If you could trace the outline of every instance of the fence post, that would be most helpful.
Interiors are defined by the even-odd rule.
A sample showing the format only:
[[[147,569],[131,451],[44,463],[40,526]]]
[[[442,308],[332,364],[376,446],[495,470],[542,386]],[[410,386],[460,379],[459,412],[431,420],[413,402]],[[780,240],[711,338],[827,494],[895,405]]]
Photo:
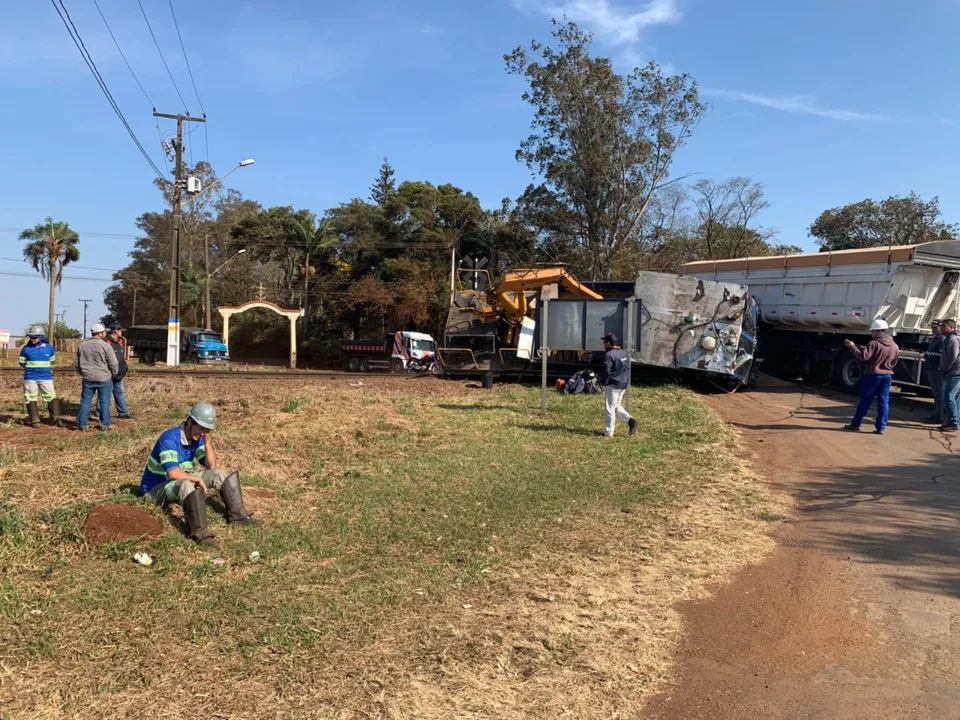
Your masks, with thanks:
[[[541,345],[541,413],[546,413],[547,371],[549,353],[548,338],[548,306],[549,300],[542,298],[541,302],[542,322]]]

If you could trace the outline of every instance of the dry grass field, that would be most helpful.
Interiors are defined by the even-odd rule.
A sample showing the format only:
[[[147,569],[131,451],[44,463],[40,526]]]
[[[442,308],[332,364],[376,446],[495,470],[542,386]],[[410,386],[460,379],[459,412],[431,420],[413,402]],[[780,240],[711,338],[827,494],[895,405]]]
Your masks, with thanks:
[[[19,718],[633,718],[656,686],[668,679],[680,630],[676,602],[706,593],[711,585],[771,550],[766,531],[788,511],[745,467],[737,437],[692,392],[672,385],[634,389],[637,437],[599,438],[603,398],[551,396],[549,414],[540,416],[538,391],[509,385],[485,391],[460,382],[404,378],[269,380],[129,377],[127,391],[136,421],[115,421],[112,433],[24,428],[17,373],[0,375],[0,717]],[[263,529],[228,528],[211,497],[208,514],[222,546],[210,553],[184,539],[178,508],[165,512],[136,497],[135,487],[158,432],[179,422],[197,399],[213,402],[218,410],[217,446],[221,467],[240,469],[248,507],[267,521]],[[90,510],[102,504],[133,504],[160,521],[161,536],[94,544],[83,535]],[[76,380],[58,376],[60,394],[77,401]],[[132,562],[139,550],[156,559],[150,568]]]

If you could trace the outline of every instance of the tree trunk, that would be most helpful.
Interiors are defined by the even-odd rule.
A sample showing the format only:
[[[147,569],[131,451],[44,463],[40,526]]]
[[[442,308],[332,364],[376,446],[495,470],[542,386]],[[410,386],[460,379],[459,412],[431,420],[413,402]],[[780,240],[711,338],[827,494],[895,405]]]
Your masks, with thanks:
[[[310,267],[309,262],[310,258],[310,254],[308,251],[305,256],[304,269],[304,287],[302,307],[304,312],[303,319],[303,334],[305,338],[308,325],[309,314],[308,309],[308,287],[309,271]]]
[[[55,320],[55,293],[56,287],[55,262],[53,252],[53,244],[52,237],[49,241],[48,256],[48,261],[49,265],[48,269],[49,281],[50,285],[49,290],[48,340],[56,349]]]

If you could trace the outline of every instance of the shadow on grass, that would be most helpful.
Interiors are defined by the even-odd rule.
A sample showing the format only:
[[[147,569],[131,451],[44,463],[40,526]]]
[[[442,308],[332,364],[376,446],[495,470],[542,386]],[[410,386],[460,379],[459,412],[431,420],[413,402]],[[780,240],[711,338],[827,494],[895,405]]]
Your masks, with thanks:
[[[535,432],[556,432],[591,437],[605,437],[601,431],[554,424],[548,425],[541,425],[533,424],[521,426],[523,429]]]

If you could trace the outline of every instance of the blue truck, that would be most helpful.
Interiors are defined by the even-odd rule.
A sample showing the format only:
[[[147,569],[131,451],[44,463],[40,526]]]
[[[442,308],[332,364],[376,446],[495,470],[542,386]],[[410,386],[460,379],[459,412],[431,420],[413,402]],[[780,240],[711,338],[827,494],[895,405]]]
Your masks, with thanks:
[[[181,362],[191,362],[205,365],[224,364],[229,363],[229,354],[220,334],[212,330],[193,327],[182,327],[180,331],[180,354]],[[128,327],[124,332],[128,345],[139,358],[141,363],[148,364],[167,361],[167,326],[155,325],[151,326],[141,325]]]

